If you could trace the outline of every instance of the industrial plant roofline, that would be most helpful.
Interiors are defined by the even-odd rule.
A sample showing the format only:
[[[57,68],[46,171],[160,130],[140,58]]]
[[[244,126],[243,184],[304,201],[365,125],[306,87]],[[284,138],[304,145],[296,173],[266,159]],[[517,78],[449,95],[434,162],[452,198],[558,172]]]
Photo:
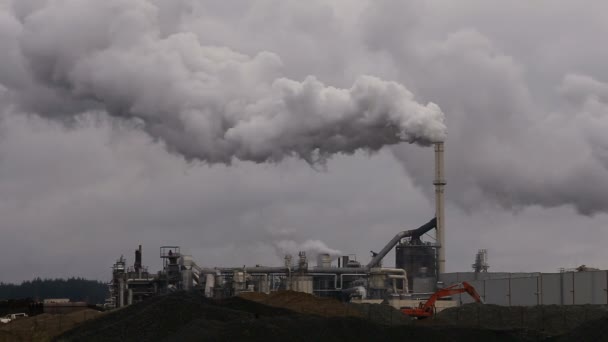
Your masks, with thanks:
[[[384,257],[404,238],[409,237],[415,240],[419,240],[422,235],[434,228],[436,228],[437,221],[436,217],[430,220],[430,221],[416,229],[411,230],[403,231],[399,233],[377,254],[373,258],[366,267],[369,268],[377,267]]]

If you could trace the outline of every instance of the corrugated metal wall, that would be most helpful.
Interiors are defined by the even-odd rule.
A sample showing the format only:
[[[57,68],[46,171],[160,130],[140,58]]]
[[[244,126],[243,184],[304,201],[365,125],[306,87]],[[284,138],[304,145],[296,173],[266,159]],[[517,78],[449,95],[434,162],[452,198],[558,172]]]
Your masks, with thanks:
[[[586,272],[542,273],[475,273],[471,272],[461,273],[451,273],[441,274],[440,279],[446,286],[458,282],[466,281],[475,287],[486,303],[508,306],[530,306],[542,304],[546,305],[553,304],[563,305],[582,304],[608,304],[608,271],[590,271]],[[466,294],[453,297],[464,304],[472,302],[471,298]]]

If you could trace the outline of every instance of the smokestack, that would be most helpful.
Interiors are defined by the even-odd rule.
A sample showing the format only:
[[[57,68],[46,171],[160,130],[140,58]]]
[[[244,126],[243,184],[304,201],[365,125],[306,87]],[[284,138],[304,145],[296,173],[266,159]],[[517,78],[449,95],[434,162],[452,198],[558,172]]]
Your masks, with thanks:
[[[140,244],[138,250],[135,251],[135,261],[134,266],[136,273],[137,271],[138,273],[142,266],[142,247]]]
[[[444,142],[437,142],[435,145],[435,178],[434,182],[435,188],[436,220],[437,218],[436,227],[436,240],[439,245],[438,252],[438,274],[445,273],[445,233],[444,229],[445,225],[444,206],[444,188],[446,184],[444,176]]]

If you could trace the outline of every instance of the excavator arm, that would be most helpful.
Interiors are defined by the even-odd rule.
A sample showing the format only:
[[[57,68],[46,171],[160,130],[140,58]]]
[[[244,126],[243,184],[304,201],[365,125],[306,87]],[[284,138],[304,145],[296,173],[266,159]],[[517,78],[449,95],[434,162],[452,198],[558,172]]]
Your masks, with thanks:
[[[483,303],[482,299],[473,286],[466,282],[455,284],[437,291],[425,302],[421,302],[418,308],[402,308],[401,311],[405,314],[411,317],[415,317],[419,319],[430,317],[434,315],[436,301],[440,298],[446,297],[457,294],[468,293],[477,303]]]

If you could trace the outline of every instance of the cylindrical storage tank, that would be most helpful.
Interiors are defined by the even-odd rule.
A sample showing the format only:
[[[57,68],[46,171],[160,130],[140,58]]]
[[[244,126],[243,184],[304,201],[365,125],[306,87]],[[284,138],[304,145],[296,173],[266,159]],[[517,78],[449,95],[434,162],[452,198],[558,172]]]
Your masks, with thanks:
[[[355,260],[349,260],[345,266],[345,267],[350,268],[359,268],[361,267],[361,263]]]
[[[190,290],[192,287],[193,280],[192,274],[192,270],[186,269],[187,270],[182,270],[182,289],[186,290]]]
[[[258,277],[258,282],[257,291],[263,293],[268,293],[270,292],[269,283],[269,276],[267,275],[264,277]]]
[[[332,267],[331,266],[331,258],[330,254],[324,253],[322,253],[317,256],[317,267],[326,268]]]
[[[213,289],[215,285],[215,278],[213,274],[207,274],[205,277],[205,297],[210,298],[214,297],[213,296]]]
[[[245,273],[243,272],[234,272],[233,277],[233,290],[237,293],[246,289],[246,284]]]
[[[342,260],[341,267],[347,267],[347,265],[349,261],[349,256],[342,256],[341,259]]]
[[[395,264],[397,268],[402,268],[407,272],[408,278],[408,284],[410,289],[414,289],[413,279],[417,277],[436,277],[437,271],[437,258],[436,256],[437,250],[435,246],[426,244],[417,245],[405,244],[400,244],[395,248],[396,260]]]
[[[413,280],[413,292],[416,293],[431,293],[435,291],[436,283],[436,278],[434,277],[415,277]]]
[[[193,262],[193,260],[192,256],[188,255],[182,255],[180,260],[182,265],[185,266],[189,267],[192,266]]]
[[[245,281],[245,276],[244,272],[234,272],[233,277],[233,281],[237,283],[244,283]]]
[[[292,291],[301,292],[312,294],[313,292],[313,277],[311,276],[294,276],[291,280],[291,289]]]
[[[373,289],[386,289],[386,275],[384,274],[379,273],[377,274],[372,274],[369,278],[369,287]]]

